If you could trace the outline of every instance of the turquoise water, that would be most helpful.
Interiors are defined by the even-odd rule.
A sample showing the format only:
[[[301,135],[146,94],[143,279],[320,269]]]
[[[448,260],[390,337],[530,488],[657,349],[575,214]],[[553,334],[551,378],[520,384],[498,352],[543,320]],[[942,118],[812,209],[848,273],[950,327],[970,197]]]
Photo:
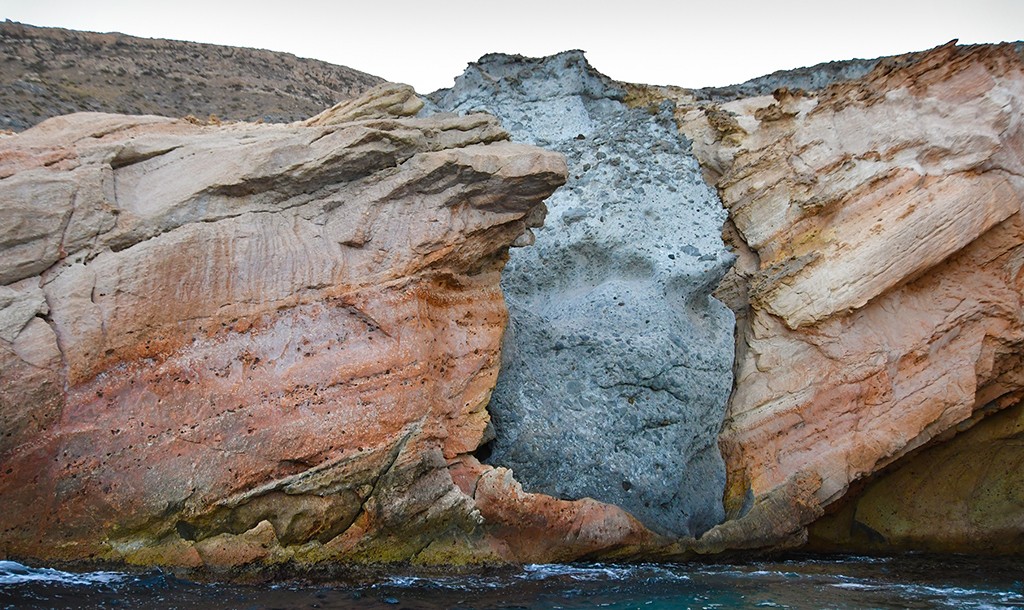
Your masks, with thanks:
[[[850,557],[835,558],[805,557],[786,560],[728,564],[620,564],[533,565],[451,574],[430,574],[413,571],[335,575],[316,582],[295,580],[267,585],[237,585],[190,582],[159,571],[72,573],[0,560],[0,608],[298,609],[302,608],[347,609],[596,608],[658,610],[663,609],[802,608],[1024,608],[1024,559],[972,559],[957,557],[904,556],[884,558]]]

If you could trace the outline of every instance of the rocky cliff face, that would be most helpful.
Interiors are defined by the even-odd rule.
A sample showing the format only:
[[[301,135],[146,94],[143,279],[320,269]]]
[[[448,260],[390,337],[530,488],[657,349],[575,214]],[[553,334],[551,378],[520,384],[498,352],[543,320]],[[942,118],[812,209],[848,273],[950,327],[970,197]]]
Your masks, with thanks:
[[[564,561],[583,558],[677,559],[724,551],[802,546],[811,526],[814,548],[1012,552],[1020,539],[1020,406],[1024,397],[1024,63],[1017,45],[956,47],[796,75],[818,91],[742,89],[709,93],[618,84],[593,71],[577,51],[540,60],[491,54],[472,66],[452,90],[435,93],[426,111],[408,88],[384,85],[299,124],[206,126],[153,116],[73,114],[0,139],[0,205],[7,222],[0,245],[0,556],[53,560],[95,558],[206,568],[352,562]],[[722,221],[737,264],[719,238]]]
[[[358,96],[384,80],[346,67],[270,51],[128,36],[36,27],[7,21],[0,23],[0,128],[21,131],[50,117],[82,111],[153,114],[175,117],[193,115],[205,123],[211,115],[224,120],[283,122],[305,119],[341,100]]]
[[[730,471],[726,505],[732,516],[744,515],[774,493],[788,496],[805,524],[848,491],[850,484],[1021,399],[1024,380],[1020,354],[1024,343],[1024,237],[1021,210],[1024,194],[1024,63],[1015,45],[958,47],[951,44],[923,54],[884,60],[862,79],[833,84],[816,93],[780,89],[772,95],[707,106],[681,98],[680,120],[731,215],[733,242],[743,256],[721,293],[740,313],[735,389],[721,442]],[[760,528],[778,540],[803,535],[799,527],[787,532],[767,520]]]
[[[503,281],[512,319],[503,350],[502,370],[490,406],[496,435],[488,462],[512,468],[527,489],[567,498],[590,497],[624,507],[656,531],[671,536],[697,536],[724,520],[721,499],[726,477],[717,441],[731,384],[734,316],[710,294],[733,261],[720,236],[725,214],[715,194],[701,179],[699,167],[673,122],[671,104],[650,113],[625,105],[626,90],[591,68],[580,51],[572,51],[542,59],[490,54],[468,68],[452,88],[431,96],[441,108],[469,113],[483,110],[497,115],[515,139],[565,153],[570,181],[549,200],[545,225],[535,230],[536,244],[513,252]]]

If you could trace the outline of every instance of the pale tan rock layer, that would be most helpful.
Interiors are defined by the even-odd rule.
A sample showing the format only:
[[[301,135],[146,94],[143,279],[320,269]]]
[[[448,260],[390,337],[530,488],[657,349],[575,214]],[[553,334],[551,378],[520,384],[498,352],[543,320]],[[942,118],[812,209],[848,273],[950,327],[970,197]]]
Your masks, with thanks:
[[[455,561],[568,559],[621,546],[649,535],[639,523],[615,507],[525,495],[508,473],[481,466],[467,454],[479,446],[489,419],[485,408],[498,371],[500,341],[508,315],[497,283],[510,244],[543,219],[543,199],[566,179],[562,156],[507,141],[507,135],[489,115],[403,119],[421,105],[408,87],[387,85],[301,124],[204,126],[157,117],[80,114],[54,118],[22,134],[0,139],[0,198],[8,224],[0,245],[0,465],[0,556],[46,559],[104,558],[169,565],[220,567],[294,560]],[[522,512],[533,516],[529,532],[514,522]],[[531,535],[547,541],[527,553]]]
[[[679,120],[731,213],[733,241],[742,255],[734,274],[719,291],[740,313],[735,389],[721,443],[729,468],[728,508],[734,516],[800,481],[815,481],[811,511],[803,503],[801,523],[785,526],[764,522],[761,531],[775,531],[776,542],[793,535],[857,481],[978,415],[1019,402],[1024,379],[1020,356],[1024,343],[1024,220],[1024,63],[1013,45],[966,47],[948,45],[917,56],[884,60],[862,80],[834,84],[818,93],[779,90],[772,96],[701,106],[680,95]]]

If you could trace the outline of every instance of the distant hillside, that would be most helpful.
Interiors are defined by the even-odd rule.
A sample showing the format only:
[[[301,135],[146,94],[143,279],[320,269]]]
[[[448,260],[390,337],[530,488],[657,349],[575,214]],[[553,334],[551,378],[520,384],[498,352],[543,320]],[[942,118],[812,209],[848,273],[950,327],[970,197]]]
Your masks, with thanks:
[[[272,51],[157,39],[148,39],[118,34],[101,34],[53,28],[41,28],[8,21],[0,23],[0,129],[23,130],[49,117],[79,111],[97,111],[182,117],[190,114],[206,120],[210,114],[225,120],[288,122],[312,116],[339,101],[359,95],[384,79],[342,66]]]
[[[812,66],[778,71],[737,84],[721,87],[710,87],[688,91],[697,101],[710,101],[722,103],[744,98],[771,94],[774,90],[783,87],[808,91],[819,91],[833,83],[860,79],[873,70],[881,61],[893,68],[917,61],[931,51],[919,51],[870,59],[852,59],[820,63]],[[1024,53],[1024,40],[1013,43],[1016,54]],[[945,44],[952,45],[958,41],[954,40]]]
[[[712,87],[690,90],[697,100],[707,100],[721,103],[743,98],[770,94],[776,89],[783,87],[813,91],[820,90],[834,82],[859,79],[872,70],[882,58],[873,59],[854,59],[822,63],[812,66],[786,70],[781,70],[737,84],[721,87]]]

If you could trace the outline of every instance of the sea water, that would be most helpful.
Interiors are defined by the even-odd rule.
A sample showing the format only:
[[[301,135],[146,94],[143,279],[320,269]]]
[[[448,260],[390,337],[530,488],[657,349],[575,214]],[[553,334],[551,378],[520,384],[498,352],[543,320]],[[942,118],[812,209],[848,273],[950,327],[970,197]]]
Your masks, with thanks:
[[[337,609],[606,608],[610,609],[855,608],[1024,608],[1024,559],[979,559],[907,555],[894,557],[808,557],[741,563],[527,565],[511,568],[491,568],[458,573],[425,572],[408,569],[387,572],[338,575],[317,580],[294,580],[258,585],[191,582],[161,571],[136,572],[101,571],[76,573],[0,560],[0,608],[304,609],[309,608]]]

